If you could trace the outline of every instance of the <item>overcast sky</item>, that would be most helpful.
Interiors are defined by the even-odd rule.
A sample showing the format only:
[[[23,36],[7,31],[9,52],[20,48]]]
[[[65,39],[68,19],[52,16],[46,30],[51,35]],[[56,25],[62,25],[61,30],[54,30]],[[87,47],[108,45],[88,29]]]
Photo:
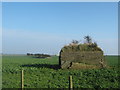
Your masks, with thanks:
[[[84,2],[86,3],[80,2],[57,2],[59,3],[51,2],[47,3],[49,2],[44,3],[40,2],[20,2],[16,3],[12,2],[11,3],[5,2],[2,5],[2,10],[3,38],[3,53],[8,54],[26,54],[27,52],[34,53],[43,53],[54,54],[58,54],[61,48],[65,45],[70,43],[73,39],[80,40],[83,42],[83,37],[87,35],[90,35],[93,39],[94,42],[95,40],[102,49],[103,49],[105,55],[106,54],[118,54],[118,3],[116,2],[102,2],[104,3],[96,2]]]

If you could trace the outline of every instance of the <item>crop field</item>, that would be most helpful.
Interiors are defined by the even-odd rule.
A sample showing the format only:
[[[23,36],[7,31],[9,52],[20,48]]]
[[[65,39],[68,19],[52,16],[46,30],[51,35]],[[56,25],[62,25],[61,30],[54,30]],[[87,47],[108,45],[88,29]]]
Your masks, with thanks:
[[[98,69],[80,70],[73,70],[71,69],[67,70],[68,69],[63,70],[58,68],[58,58],[59,57],[55,56],[48,58],[43,59],[37,58],[31,57],[33,56],[17,55],[3,55],[2,60],[2,87],[5,88],[21,88],[21,70],[24,70],[24,88],[69,88],[69,76],[72,75],[73,79],[73,88],[119,88],[119,83],[118,79],[119,75],[118,62],[118,57],[116,56],[105,56],[105,60],[107,61],[108,66],[110,66],[110,68],[102,69]]]

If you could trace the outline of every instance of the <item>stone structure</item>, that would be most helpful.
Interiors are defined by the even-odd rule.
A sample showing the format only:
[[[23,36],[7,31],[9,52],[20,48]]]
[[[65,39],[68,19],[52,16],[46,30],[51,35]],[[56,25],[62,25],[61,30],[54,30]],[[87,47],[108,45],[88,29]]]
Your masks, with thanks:
[[[61,49],[59,59],[59,64],[62,69],[68,68],[72,68],[72,63],[77,63],[91,65],[96,65],[100,66],[100,62],[104,62],[104,59],[103,52],[97,45],[96,47],[93,43],[91,44],[87,44],[71,45],[65,46]]]

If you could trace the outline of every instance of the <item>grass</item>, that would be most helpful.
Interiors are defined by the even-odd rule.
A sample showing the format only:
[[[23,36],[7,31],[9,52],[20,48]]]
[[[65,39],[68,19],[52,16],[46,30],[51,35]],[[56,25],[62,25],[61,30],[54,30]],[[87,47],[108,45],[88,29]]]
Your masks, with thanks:
[[[115,68],[105,69],[101,69],[83,70],[67,70],[58,69],[58,57],[54,57],[43,59],[38,58],[34,58],[30,56],[19,56],[15,55],[9,56],[11,55],[4,55],[2,59],[2,87],[5,88],[20,88],[21,86],[21,71],[23,68],[24,72],[24,80],[25,78],[24,84],[25,82],[24,87],[27,88],[69,88],[69,78],[68,78],[71,74],[73,77],[73,84],[74,88],[117,88],[119,87],[118,82],[118,72],[119,72],[118,68],[115,67],[116,66],[118,65],[118,60],[116,56],[106,56],[105,58],[109,65],[114,67]]]
[[[108,65],[111,66],[118,66],[119,65],[118,60],[118,56],[105,56],[105,60],[106,60]]]

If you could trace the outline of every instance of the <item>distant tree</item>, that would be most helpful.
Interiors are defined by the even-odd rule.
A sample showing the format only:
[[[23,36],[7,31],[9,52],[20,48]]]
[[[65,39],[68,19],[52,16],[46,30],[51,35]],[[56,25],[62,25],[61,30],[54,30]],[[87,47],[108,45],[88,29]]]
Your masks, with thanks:
[[[92,43],[92,38],[88,35],[83,38],[86,40],[86,43]]]
[[[80,42],[77,40],[72,40],[72,42],[70,43],[74,44],[78,44]]]
[[[30,56],[30,53],[27,53],[27,56]]]
[[[35,54],[30,54],[32,56]]]
[[[40,58],[44,58],[51,57],[51,55],[45,54],[41,54],[37,53],[39,54],[34,54],[35,57]]]

